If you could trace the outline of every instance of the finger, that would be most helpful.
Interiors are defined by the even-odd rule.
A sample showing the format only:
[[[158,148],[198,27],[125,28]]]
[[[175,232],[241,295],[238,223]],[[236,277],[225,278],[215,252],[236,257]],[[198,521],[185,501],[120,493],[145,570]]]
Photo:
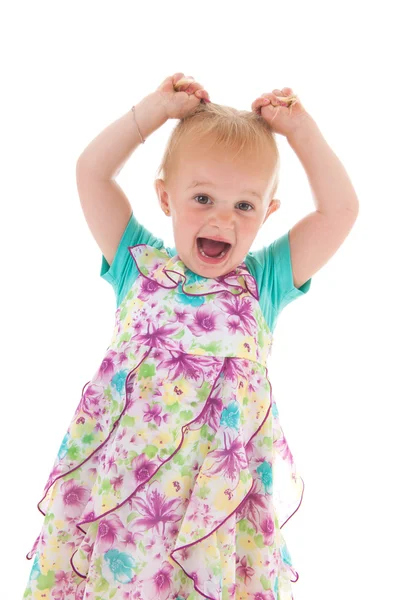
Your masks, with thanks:
[[[184,73],[180,72],[176,72],[172,77],[172,82],[174,86],[179,79],[181,79],[184,75]]]
[[[259,97],[252,103],[251,108],[256,112],[260,112],[262,106],[266,106],[270,104],[271,102],[270,98],[264,97]]]

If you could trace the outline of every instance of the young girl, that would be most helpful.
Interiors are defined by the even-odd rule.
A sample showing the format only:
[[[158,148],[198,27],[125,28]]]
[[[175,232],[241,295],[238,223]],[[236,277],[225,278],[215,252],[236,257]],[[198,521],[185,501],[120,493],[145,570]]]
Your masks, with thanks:
[[[358,200],[342,165],[324,140],[316,124],[289,87],[262,95],[252,103],[252,111],[241,111],[211,103],[203,86],[177,72],[91,142],[76,165],[78,190],[86,220],[103,253],[101,276],[113,285],[117,301],[113,338],[97,371],[86,384],[37,507],[45,516],[43,527],[27,557],[34,560],[24,598],[67,600],[245,600],[292,600],[291,583],[298,579],[281,529],[302,503],[303,485],[281,427],[267,367],[278,313],[290,302],[310,291],[311,278],[340,247],[357,218]],[[169,118],[179,119],[167,146],[155,186],[162,211],[171,216],[176,247],[171,249],[138,223],[124,194],[113,179],[132,151]],[[314,193],[316,209],[271,244],[255,252],[249,251],[258,230],[280,204],[274,197],[278,184],[279,160],[274,133],[284,134],[304,166]]]

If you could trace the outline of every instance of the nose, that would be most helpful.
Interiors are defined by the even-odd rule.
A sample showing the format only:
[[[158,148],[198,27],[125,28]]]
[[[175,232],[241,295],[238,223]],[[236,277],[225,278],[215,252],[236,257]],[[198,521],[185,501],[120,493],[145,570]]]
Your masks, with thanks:
[[[234,224],[235,214],[233,209],[229,207],[220,206],[215,209],[212,213],[210,217],[210,225],[217,227],[221,230],[226,229],[234,229]]]

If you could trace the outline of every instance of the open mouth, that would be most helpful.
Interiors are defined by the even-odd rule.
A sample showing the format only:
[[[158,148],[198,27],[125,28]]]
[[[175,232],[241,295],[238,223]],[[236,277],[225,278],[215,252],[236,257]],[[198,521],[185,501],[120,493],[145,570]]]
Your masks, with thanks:
[[[199,237],[197,240],[197,246],[199,255],[203,261],[209,263],[213,264],[217,263],[222,262],[229,252],[232,246],[231,244],[217,241],[206,238]]]

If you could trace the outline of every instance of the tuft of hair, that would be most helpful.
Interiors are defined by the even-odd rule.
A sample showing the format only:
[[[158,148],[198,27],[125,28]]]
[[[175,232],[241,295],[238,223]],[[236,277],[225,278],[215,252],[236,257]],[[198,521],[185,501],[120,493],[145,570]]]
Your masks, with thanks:
[[[273,157],[274,165],[274,176],[269,187],[268,195],[269,199],[273,198],[279,183],[280,158],[274,132],[271,127],[262,116],[253,111],[239,110],[229,106],[212,103],[204,103],[200,102],[194,110],[180,120],[172,131],[170,135],[156,176],[167,182],[171,175],[175,156],[182,140],[190,139],[197,141],[208,137],[214,140],[214,145],[231,152],[235,152],[234,157],[240,155],[249,156],[253,155]]]

